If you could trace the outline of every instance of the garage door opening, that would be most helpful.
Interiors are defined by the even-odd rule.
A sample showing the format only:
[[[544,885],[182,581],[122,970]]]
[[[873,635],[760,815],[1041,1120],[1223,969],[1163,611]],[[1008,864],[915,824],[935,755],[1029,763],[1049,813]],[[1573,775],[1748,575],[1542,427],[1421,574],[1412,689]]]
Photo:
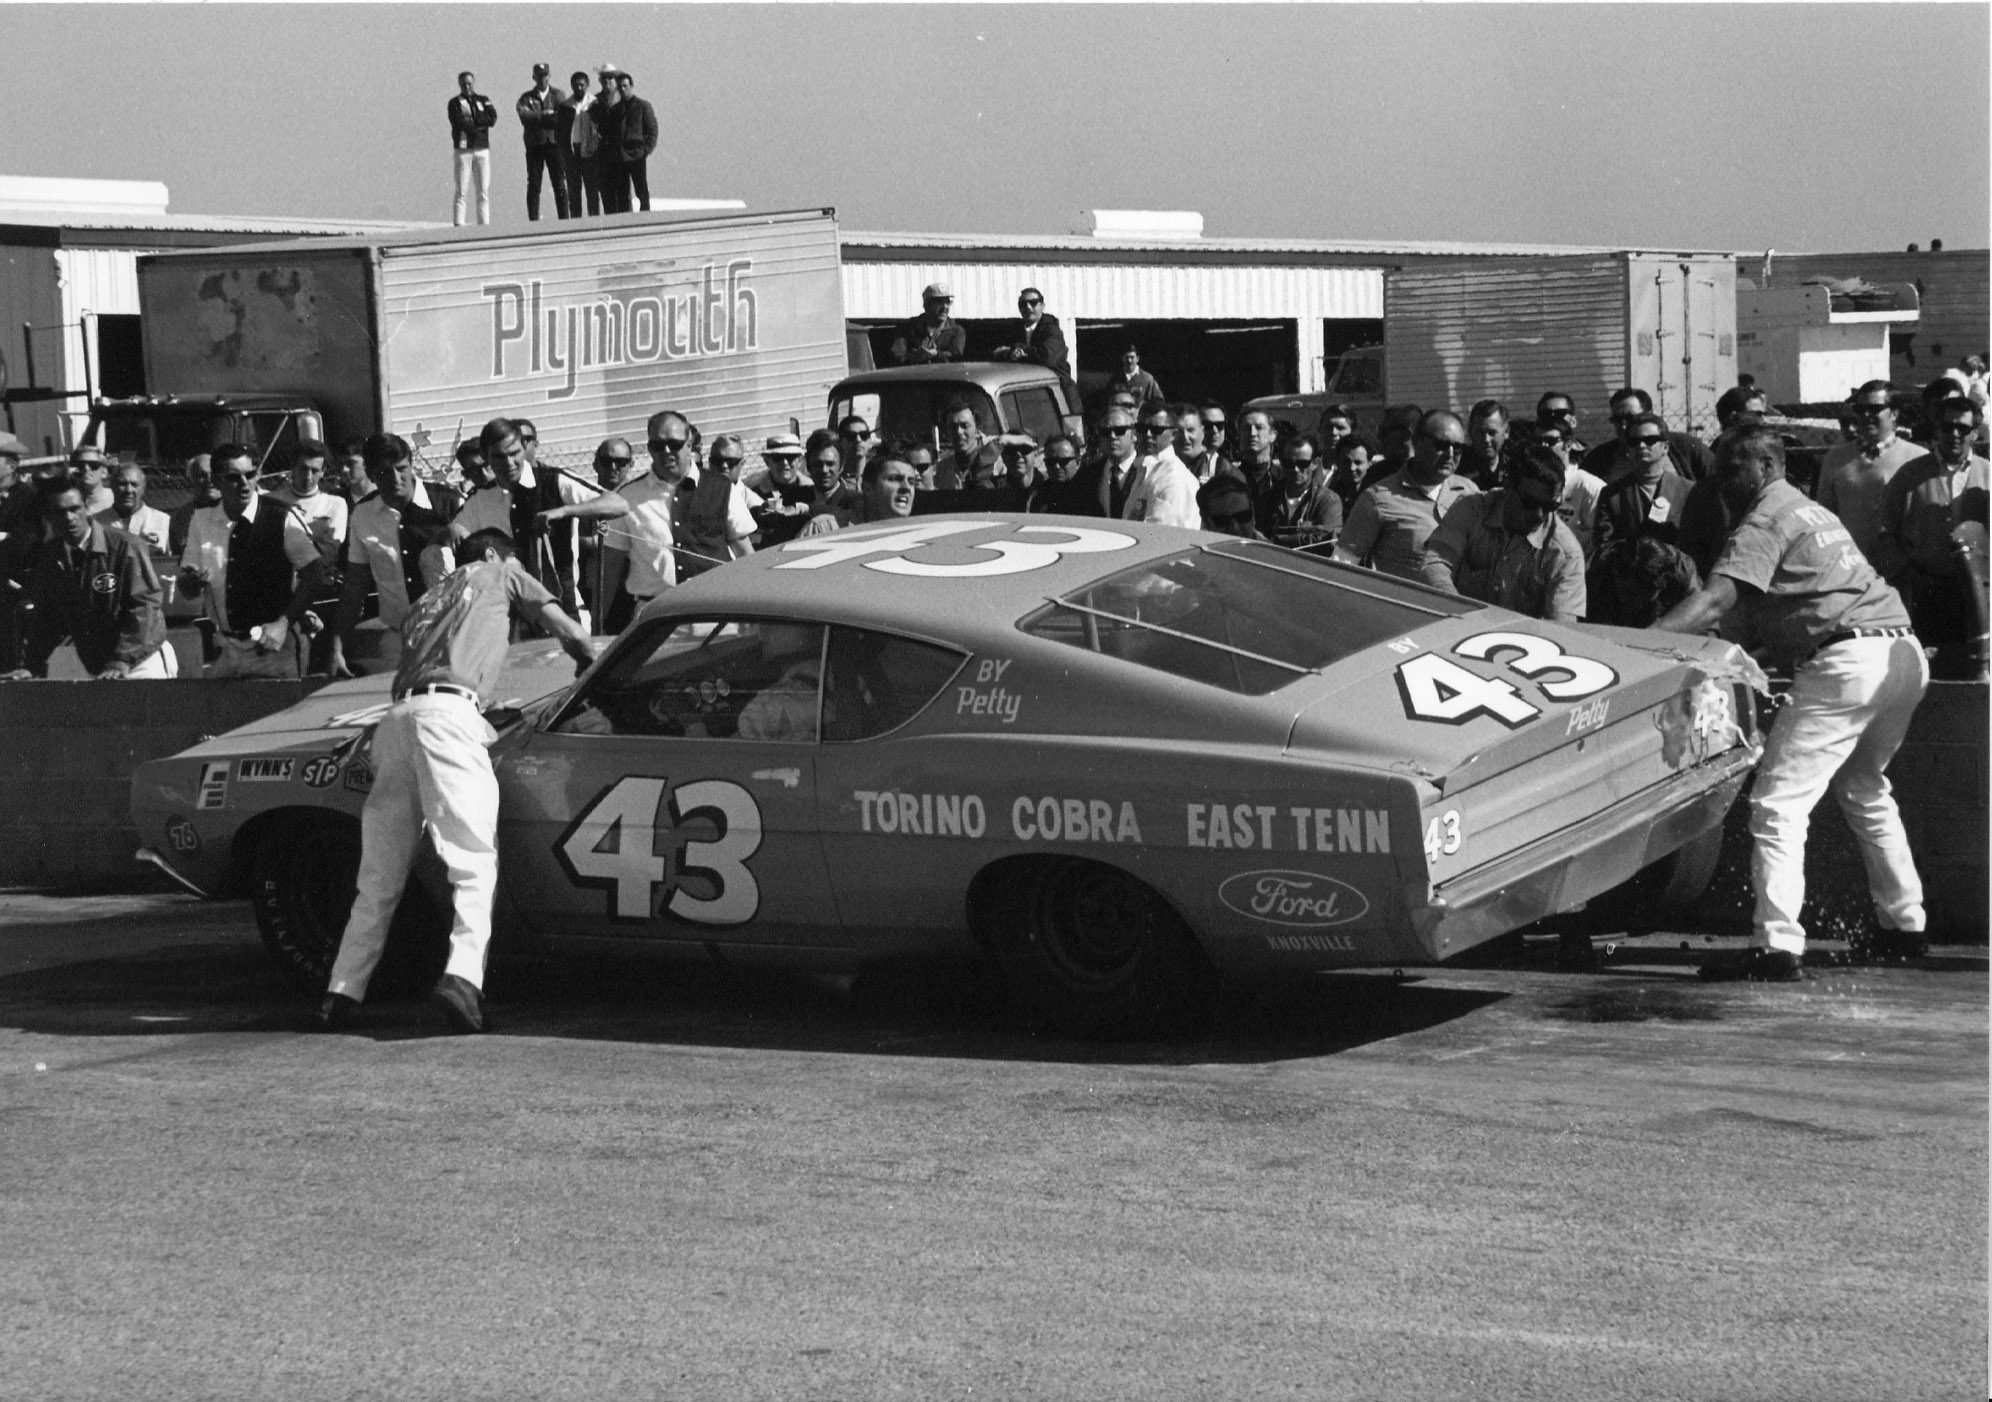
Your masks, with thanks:
[[[1107,382],[1119,370],[1123,351],[1132,343],[1139,349],[1142,368],[1155,377],[1167,399],[1189,401],[1210,397],[1230,406],[1260,395],[1290,392],[1297,383],[1297,329],[1294,320],[1257,319],[1249,320],[1160,320],[1080,321],[1076,373],[1088,411],[1096,409]]]

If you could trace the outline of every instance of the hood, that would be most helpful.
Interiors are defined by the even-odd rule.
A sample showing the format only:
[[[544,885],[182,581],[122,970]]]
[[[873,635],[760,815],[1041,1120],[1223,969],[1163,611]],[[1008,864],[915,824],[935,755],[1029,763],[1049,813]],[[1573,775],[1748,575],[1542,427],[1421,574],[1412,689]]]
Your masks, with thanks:
[[[207,741],[185,752],[188,756],[238,754],[247,738],[258,751],[316,750],[347,739],[377,722],[391,703],[392,676],[382,674],[331,683],[295,705]],[[574,680],[574,665],[555,641],[537,640],[512,645],[492,696],[492,707],[522,707],[562,691]]]

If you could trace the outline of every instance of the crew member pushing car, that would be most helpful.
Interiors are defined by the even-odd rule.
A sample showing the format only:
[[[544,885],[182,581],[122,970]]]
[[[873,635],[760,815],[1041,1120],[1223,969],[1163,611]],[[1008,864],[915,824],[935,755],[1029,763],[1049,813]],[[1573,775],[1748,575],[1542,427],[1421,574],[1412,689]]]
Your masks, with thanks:
[[[1707,586],[1661,617],[1657,628],[1699,634],[1733,613],[1744,643],[1794,672],[1788,700],[1772,727],[1754,781],[1750,807],[1755,901],[1751,946],[1742,961],[1706,965],[1702,977],[1792,981],[1800,977],[1806,931],[1798,921],[1805,888],[1804,849],[1810,813],[1830,787],[1859,843],[1878,919],[1853,941],[1859,955],[1914,958],[1925,950],[1923,891],[1885,769],[1902,742],[1930,673],[1901,598],[1875,572],[1840,519],[1785,482],[1783,443],[1770,428],[1750,426],[1726,432],[1716,444],[1714,478],[1736,526],[1714,563]]]
[[[448,964],[432,995],[459,1032],[481,1032],[485,1026],[481,993],[497,874],[498,787],[486,748],[497,738],[482,714],[507,656],[509,616],[515,614],[554,636],[582,670],[594,660],[585,631],[516,560],[509,536],[485,529],[467,536],[455,550],[461,564],[420,597],[404,622],[402,659],[393,682],[394,704],[377,727],[373,745],[375,781],[363,810],[358,890],[317,1020],[325,1031],[340,1027],[363,998],[403,891],[426,822],[450,877],[454,911]]]

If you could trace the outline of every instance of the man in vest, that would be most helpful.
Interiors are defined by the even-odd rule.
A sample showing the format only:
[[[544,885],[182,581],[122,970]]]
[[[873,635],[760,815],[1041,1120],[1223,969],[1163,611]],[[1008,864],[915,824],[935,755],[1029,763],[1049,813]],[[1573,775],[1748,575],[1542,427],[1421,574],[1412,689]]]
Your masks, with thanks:
[[[411,607],[431,583],[420,562],[425,549],[441,540],[462,501],[458,493],[442,483],[425,483],[414,471],[411,446],[399,435],[377,434],[366,440],[364,452],[368,478],[379,484],[377,492],[353,510],[345,546],[341,596],[326,669],[334,678],[355,675],[346,658],[369,591],[377,594],[379,618],[384,628],[381,659],[384,668],[394,666],[399,660],[402,627]]]
[[[551,529],[560,521],[615,519],[628,513],[627,503],[616,493],[602,491],[556,469],[534,470],[522,436],[513,420],[498,417],[485,424],[478,439],[496,482],[471,494],[459,512],[453,532],[459,539],[481,529],[500,529],[513,542],[523,568],[559,599],[564,610],[573,614],[577,606],[575,575],[576,540],[573,528]]]
[[[221,506],[198,511],[191,520],[179,577],[180,592],[189,597],[205,594],[207,614],[214,626],[217,653],[204,674],[211,678],[248,677],[295,679],[302,675],[300,639],[295,635],[320,585],[324,565],[303,518],[293,508],[260,494],[255,456],[248,447],[226,443],[212,451],[213,476],[221,491]]]

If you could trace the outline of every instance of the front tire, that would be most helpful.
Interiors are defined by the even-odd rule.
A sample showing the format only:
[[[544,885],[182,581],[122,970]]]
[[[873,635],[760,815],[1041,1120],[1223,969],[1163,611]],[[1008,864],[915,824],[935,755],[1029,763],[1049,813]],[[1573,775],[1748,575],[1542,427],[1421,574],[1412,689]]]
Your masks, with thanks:
[[[257,844],[251,862],[251,897],[263,942],[275,961],[301,990],[314,996],[325,992],[356,891],[361,836],[356,823],[310,820],[274,829]],[[429,897],[419,876],[410,879],[390,928],[383,955],[368,990],[376,996],[393,997],[423,993],[439,979],[447,959],[450,912]],[[418,862],[437,860],[425,839]]]
[[[1075,858],[1006,873],[983,928],[1013,1000],[1024,1009],[1035,1030],[1080,1040],[1127,1040],[1182,1033],[1206,1022],[1215,1000],[1219,978],[1185,924],[1157,893],[1130,875],[1101,864]]]

